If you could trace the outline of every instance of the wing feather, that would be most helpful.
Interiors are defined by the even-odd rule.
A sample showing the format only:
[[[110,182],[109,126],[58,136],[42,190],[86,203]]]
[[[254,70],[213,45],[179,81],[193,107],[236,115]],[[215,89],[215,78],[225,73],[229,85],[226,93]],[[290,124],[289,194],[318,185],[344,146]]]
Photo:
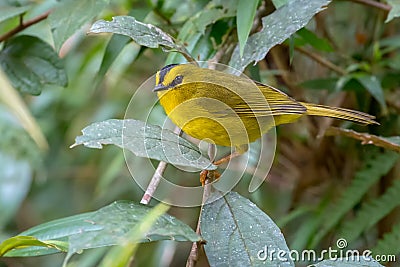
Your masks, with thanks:
[[[295,100],[284,93],[270,86],[265,85],[258,82],[254,82],[261,91],[265,99],[253,102],[245,103],[241,102],[233,107],[236,113],[243,116],[276,116],[288,114],[296,114],[300,115],[305,113],[307,109],[300,103]]]

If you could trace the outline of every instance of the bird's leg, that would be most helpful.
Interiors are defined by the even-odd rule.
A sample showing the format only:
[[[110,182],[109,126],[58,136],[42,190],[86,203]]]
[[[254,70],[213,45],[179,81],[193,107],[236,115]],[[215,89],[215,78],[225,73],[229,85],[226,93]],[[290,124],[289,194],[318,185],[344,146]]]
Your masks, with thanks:
[[[234,158],[239,156],[243,154],[243,152],[236,150],[234,152],[212,163],[215,165],[220,165],[229,161]]]
[[[246,152],[248,149],[248,145],[243,145],[241,146],[236,148],[234,152],[218,160],[213,162],[214,165],[220,165],[229,161],[234,158],[239,156]],[[208,178],[212,181],[217,180],[219,179],[221,175],[215,170],[211,171],[207,170],[202,170],[200,173],[200,181],[203,187],[207,178]]]
[[[218,171],[214,170],[202,170],[200,173],[200,181],[202,185],[203,186],[204,186],[207,179],[211,180],[209,181],[214,181],[219,179],[221,175]]]

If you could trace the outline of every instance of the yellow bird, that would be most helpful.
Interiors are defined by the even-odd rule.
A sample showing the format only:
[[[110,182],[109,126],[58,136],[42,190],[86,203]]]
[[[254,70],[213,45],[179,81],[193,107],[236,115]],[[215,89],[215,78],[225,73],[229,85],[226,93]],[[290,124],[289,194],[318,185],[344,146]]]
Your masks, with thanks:
[[[374,120],[374,116],[358,111],[347,109],[314,104],[297,101],[279,90],[267,85],[255,82],[247,78],[241,77],[215,70],[201,68],[191,64],[173,64],[163,67],[156,75],[156,85],[154,90],[158,95],[160,102],[169,118],[187,134],[201,140],[205,139],[218,145],[236,147],[235,154],[215,163],[221,163],[246,151],[249,143],[253,142],[273,127],[277,125],[294,122],[304,115],[312,115],[342,119],[364,124],[379,124]]]

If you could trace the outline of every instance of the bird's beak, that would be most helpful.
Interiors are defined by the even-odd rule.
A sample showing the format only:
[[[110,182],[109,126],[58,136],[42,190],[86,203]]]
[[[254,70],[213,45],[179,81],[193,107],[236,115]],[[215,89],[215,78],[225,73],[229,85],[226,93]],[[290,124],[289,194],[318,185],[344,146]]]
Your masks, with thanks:
[[[154,87],[153,92],[161,91],[169,89],[161,83],[160,83]]]

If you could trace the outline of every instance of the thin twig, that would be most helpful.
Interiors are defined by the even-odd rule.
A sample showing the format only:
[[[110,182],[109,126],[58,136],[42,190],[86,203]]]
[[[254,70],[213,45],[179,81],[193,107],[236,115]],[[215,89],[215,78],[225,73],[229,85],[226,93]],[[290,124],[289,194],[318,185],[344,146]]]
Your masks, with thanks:
[[[345,129],[334,127],[329,127],[324,135],[329,136],[333,136],[340,135],[360,140],[362,145],[370,144],[373,145],[396,151],[396,152],[400,152],[400,145],[394,142],[393,142],[389,139],[367,133],[360,133],[350,129]]]
[[[47,12],[32,19],[27,21],[24,23],[22,20],[21,15],[20,19],[20,23],[18,26],[6,33],[1,36],[0,37],[0,42],[4,41],[8,39],[16,34],[29,27],[45,19],[49,16],[50,12],[51,11],[47,11]]]
[[[364,4],[363,5],[374,7],[383,10],[387,12],[391,10],[392,7],[390,5],[383,3],[371,0],[349,0],[356,3]]]
[[[206,204],[207,200],[209,197],[211,193],[212,188],[212,184],[210,183],[210,179],[207,177],[204,183],[204,187],[202,201],[202,206],[200,210],[199,216],[196,229],[196,233],[200,235],[201,235],[201,226],[200,228],[201,220],[201,214],[203,205]],[[192,245],[189,256],[187,260],[186,267],[194,267],[198,259],[199,250],[201,246],[201,245],[205,243],[201,241],[199,242],[194,242]],[[214,160],[215,152],[215,145],[213,144],[209,144],[208,153],[211,162],[215,161]]]
[[[157,168],[154,173],[148,186],[140,202],[142,204],[147,205],[150,201],[154,193],[157,188],[159,183],[161,180],[163,174],[167,166],[167,163],[162,161],[160,161]]]
[[[140,203],[145,205],[149,204],[149,203],[155,192],[159,184],[167,166],[167,162],[160,161],[157,167],[143,196],[140,202]],[[175,127],[174,132],[175,133],[180,135],[182,131],[179,127]]]
[[[332,70],[341,75],[346,75],[347,73],[347,71],[338,66],[324,58],[317,54],[307,50],[301,47],[296,47],[295,49],[300,52],[314,60],[324,66]]]

